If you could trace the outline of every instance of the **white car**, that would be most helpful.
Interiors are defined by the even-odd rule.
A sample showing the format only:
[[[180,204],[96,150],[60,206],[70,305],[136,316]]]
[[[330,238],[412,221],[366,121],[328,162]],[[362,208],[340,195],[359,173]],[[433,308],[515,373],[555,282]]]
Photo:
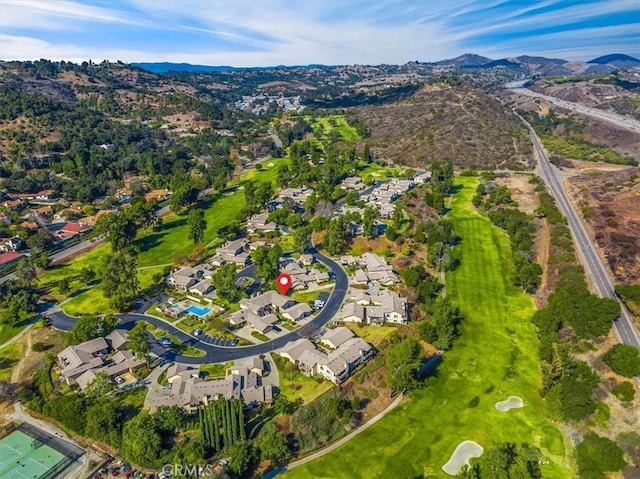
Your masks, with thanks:
[[[125,382],[125,381],[122,377],[118,376],[117,375],[114,379],[117,384],[121,384]]]

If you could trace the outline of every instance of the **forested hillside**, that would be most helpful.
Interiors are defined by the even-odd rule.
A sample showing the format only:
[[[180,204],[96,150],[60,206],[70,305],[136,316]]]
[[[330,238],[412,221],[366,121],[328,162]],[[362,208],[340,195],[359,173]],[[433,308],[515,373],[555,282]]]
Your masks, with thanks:
[[[196,92],[188,85],[118,64],[81,65],[41,61],[1,64],[0,95],[0,176],[6,192],[30,193],[50,189],[65,199],[90,202],[99,197],[113,195],[126,176],[139,177],[148,189],[159,188],[175,189],[175,184],[189,174],[202,189],[212,185],[217,177],[227,178],[237,165],[240,150],[245,157],[275,153],[273,142],[251,119],[250,115],[229,109],[210,95]],[[207,161],[196,161],[203,156]]]

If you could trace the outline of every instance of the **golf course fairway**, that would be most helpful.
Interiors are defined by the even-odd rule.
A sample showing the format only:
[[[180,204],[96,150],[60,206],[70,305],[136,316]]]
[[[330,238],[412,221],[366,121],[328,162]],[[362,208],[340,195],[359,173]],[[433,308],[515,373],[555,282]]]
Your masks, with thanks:
[[[532,298],[511,284],[512,257],[507,236],[472,206],[471,199],[478,183],[476,178],[463,177],[455,179],[459,189],[454,195],[449,215],[462,242],[455,248],[459,266],[446,275],[448,297],[460,308],[464,317],[459,338],[451,351],[446,352],[436,371],[419,390],[411,391],[405,401],[391,413],[367,430],[336,450],[316,460],[283,474],[282,478],[442,478],[451,477],[441,470],[459,443],[466,440],[477,442],[486,451],[499,442],[527,443],[541,449],[542,470],[544,478],[568,478],[573,476],[566,448],[568,443],[555,425],[545,417],[545,405],[538,393],[540,385],[540,363],[538,357],[538,340],[531,318],[535,310]],[[512,395],[521,397],[525,406],[505,414],[496,410],[495,403]]]

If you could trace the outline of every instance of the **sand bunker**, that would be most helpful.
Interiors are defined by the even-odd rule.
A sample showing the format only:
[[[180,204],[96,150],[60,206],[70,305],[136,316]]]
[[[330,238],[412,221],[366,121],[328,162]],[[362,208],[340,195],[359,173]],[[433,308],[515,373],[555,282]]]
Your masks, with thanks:
[[[272,162],[270,162],[266,165],[269,169],[270,168],[274,166],[276,165]]]
[[[458,474],[465,465],[470,466],[470,459],[480,457],[483,453],[483,448],[474,441],[467,440],[460,443],[456,448],[448,462],[442,467],[442,470],[449,475],[454,476]]]
[[[524,404],[523,400],[517,396],[508,396],[507,400],[498,402],[495,404],[495,408],[499,411],[503,412],[507,412],[511,409],[523,408]]]

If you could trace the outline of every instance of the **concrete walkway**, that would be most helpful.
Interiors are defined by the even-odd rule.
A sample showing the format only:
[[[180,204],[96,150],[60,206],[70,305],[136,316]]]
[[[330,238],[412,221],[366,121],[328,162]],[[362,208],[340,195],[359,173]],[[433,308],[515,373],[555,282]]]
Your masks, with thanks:
[[[405,396],[399,395],[387,408],[377,415],[372,418],[361,426],[354,430],[346,436],[332,444],[305,457],[296,461],[289,463],[286,467],[286,471],[305,464],[325,455],[340,447],[358,435],[366,430],[384,417],[399,405]]]

